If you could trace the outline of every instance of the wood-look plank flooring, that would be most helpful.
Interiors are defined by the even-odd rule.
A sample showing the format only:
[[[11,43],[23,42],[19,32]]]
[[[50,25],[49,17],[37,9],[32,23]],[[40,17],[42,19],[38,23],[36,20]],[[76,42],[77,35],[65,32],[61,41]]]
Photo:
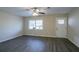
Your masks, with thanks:
[[[14,39],[10,40],[0,43],[0,52],[79,52],[79,48],[77,47],[67,39],[63,38],[56,38],[42,37],[28,36],[22,36],[18,37]]]

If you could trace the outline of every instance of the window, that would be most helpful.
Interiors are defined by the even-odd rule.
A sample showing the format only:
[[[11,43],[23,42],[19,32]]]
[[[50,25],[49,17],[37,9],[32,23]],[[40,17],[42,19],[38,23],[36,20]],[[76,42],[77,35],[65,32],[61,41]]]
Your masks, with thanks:
[[[62,17],[64,16],[60,17],[56,17],[57,22],[56,20],[57,24],[63,25],[64,24],[65,24],[66,17]]]
[[[30,20],[29,23],[29,29],[33,29],[35,26],[35,20]]]
[[[64,24],[64,20],[58,20],[58,24]]]
[[[29,20],[29,29],[35,29],[42,30],[43,28],[43,20]]]

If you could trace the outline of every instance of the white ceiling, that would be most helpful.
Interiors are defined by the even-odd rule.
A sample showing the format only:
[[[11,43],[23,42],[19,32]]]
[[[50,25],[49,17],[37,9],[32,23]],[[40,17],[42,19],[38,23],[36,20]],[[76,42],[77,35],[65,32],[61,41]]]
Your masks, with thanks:
[[[28,8],[26,7],[0,7],[0,10],[13,14],[19,16],[32,16],[32,12],[30,11],[25,10]],[[64,14],[68,13],[74,9],[76,7],[51,7],[46,11],[46,15],[55,14]],[[40,7],[43,8],[45,7]],[[39,8],[39,7],[38,6],[38,8]]]

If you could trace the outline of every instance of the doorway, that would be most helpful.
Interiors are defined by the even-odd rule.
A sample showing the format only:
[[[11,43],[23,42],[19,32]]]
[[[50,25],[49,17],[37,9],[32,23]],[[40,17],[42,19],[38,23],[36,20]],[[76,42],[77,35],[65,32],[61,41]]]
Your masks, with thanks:
[[[57,17],[56,20],[56,37],[65,38],[67,38],[67,18],[65,17]]]

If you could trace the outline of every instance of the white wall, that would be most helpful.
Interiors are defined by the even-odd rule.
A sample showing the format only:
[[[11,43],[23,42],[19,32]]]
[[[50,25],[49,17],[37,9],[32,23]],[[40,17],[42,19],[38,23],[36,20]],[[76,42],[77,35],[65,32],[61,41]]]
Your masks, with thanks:
[[[60,15],[48,15],[50,16],[45,16],[33,17],[26,17],[24,20],[25,23],[24,28],[24,35],[28,35],[39,36],[52,37],[56,37],[56,17],[59,16],[60,16]],[[36,20],[42,19],[43,21],[43,28],[45,29],[41,30],[29,30],[28,27],[28,21],[33,19],[38,19]],[[63,16],[65,15],[61,15],[62,16]]]
[[[17,16],[14,16],[5,12],[1,11],[0,12],[0,42],[8,40],[14,38],[18,36],[21,36],[22,35],[22,31],[23,29],[22,30],[23,24],[22,26],[23,21],[22,23],[22,18]]]
[[[69,15],[68,20],[68,34],[69,40],[75,44],[75,45],[79,47],[79,8],[76,8],[76,9],[72,11]]]

